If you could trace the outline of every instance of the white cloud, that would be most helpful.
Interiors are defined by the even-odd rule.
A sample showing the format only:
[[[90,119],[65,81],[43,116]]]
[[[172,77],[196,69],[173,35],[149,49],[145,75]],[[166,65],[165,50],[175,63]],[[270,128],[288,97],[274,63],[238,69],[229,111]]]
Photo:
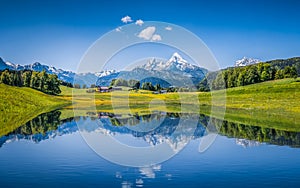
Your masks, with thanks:
[[[144,24],[144,21],[140,19],[136,21],[135,24],[141,26]]]
[[[128,16],[126,16],[122,18],[121,19],[122,22],[125,23],[132,22],[133,21],[130,16],[126,15]]]
[[[156,41],[160,41],[161,40],[161,36],[157,34],[154,34],[151,39],[151,40]]]
[[[122,28],[120,27],[119,27],[114,30],[117,32],[121,32]]]
[[[153,26],[149,26],[151,27],[148,27],[140,32],[138,35],[139,38],[142,38],[146,40],[150,40],[153,36],[153,35],[155,32],[156,28]]]
[[[168,26],[164,28],[166,29],[165,30],[171,31],[172,29],[172,27]]]

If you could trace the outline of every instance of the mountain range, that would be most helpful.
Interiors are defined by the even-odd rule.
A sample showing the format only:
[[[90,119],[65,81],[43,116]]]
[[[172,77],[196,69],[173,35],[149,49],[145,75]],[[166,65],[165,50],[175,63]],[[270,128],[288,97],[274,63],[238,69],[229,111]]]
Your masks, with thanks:
[[[36,62],[32,64],[26,65],[13,64],[13,63],[4,61],[0,57],[0,70],[8,69],[13,70],[29,70],[40,71],[44,70],[50,74],[56,74],[60,80],[72,83],[76,83],[81,85],[86,84],[88,87],[92,84],[107,86],[111,83],[112,79],[122,78],[128,80],[132,79],[141,81],[141,85],[144,82],[150,82],[154,85],[159,84],[163,87],[168,87],[172,85],[177,86],[192,86],[198,84],[208,72],[208,70],[189,63],[179,55],[179,53],[175,52],[168,61],[159,60],[154,58],[148,59],[146,63],[142,65],[134,67],[132,70],[126,71],[106,70],[98,72],[78,73],[46,65]],[[284,59],[279,59],[265,62],[277,67],[292,66],[300,67],[299,62],[299,56],[294,58]],[[234,66],[237,67],[252,65],[261,62],[261,60],[252,58],[243,57],[242,59],[236,61]],[[298,72],[300,76],[299,68],[297,68]]]
[[[52,74],[56,74],[60,80],[71,83],[73,83],[75,78],[76,78],[77,83],[81,85],[85,84],[89,86],[90,85],[94,83],[98,78],[99,77],[106,76],[115,72],[117,71],[113,70],[103,71],[92,73],[80,73],[78,74],[74,72],[66,70],[56,68],[56,67],[45,65],[38,62],[32,63],[34,64],[24,65],[14,64],[10,62],[5,62],[0,57],[0,70],[8,69],[11,70],[26,70],[41,71],[45,70],[47,73]]]
[[[8,62],[4,62],[0,57],[0,70],[8,69],[13,70],[28,70],[41,71],[45,70],[48,74],[56,74],[60,80],[72,83],[76,83],[81,85],[85,84],[89,86],[93,84],[104,86],[108,86],[113,79],[122,78],[128,80],[132,79],[141,81],[141,85],[144,82],[150,82],[154,85],[159,84],[163,87],[168,87],[172,85],[177,86],[190,86],[199,83],[200,80],[202,80],[208,71],[205,69],[189,63],[184,59],[176,52],[175,52],[168,61],[157,60],[153,58],[148,60],[145,64],[138,66],[129,71],[123,71],[109,70],[91,73],[92,72],[84,73],[74,73],[74,72],[56,68],[52,66],[44,65],[38,62],[32,63],[34,64],[24,65],[15,64]]]
[[[96,72],[81,73],[77,73],[70,71],[56,68],[56,67],[45,65],[38,62],[32,63],[34,64],[24,65],[14,64],[10,62],[5,62],[0,57],[0,70],[8,69],[13,70],[29,70],[40,71],[44,70],[50,74],[56,74],[60,80],[67,82],[80,84],[81,85],[85,84],[89,86],[93,84],[104,86],[108,86],[113,79],[121,78],[127,80],[133,79],[136,80],[140,80],[141,84],[145,82],[150,82],[154,85],[159,84],[163,87],[176,86],[180,86],[180,87],[197,85],[205,76],[209,71],[196,65],[190,63],[181,57],[179,53],[175,52],[167,61],[155,59],[155,58],[148,59],[146,63],[135,67],[131,70],[125,71],[107,70]],[[235,62],[235,66],[245,66],[253,64],[260,62],[258,59],[248,58],[245,57]]]
[[[149,59],[145,64],[138,66],[129,71],[124,71],[116,72],[112,74],[98,78],[97,85],[108,85],[114,79],[121,78],[127,80],[133,79],[134,80],[140,80],[141,84],[145,82],[150,82],[154,85],[159,84],[163,87],[176,86],[191,86],[196,85],[204,78],[208,71],[208,70],[195,65],[189,63],[184,59],[176,52],[175,52],[168,61],[158,60],[154,58]]]

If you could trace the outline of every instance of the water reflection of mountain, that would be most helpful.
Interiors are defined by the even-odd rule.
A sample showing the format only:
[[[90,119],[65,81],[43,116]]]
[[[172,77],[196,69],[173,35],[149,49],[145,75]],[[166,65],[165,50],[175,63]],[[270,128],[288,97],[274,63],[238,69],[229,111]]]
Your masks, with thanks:
[[[60,136],[74,133],[78,131],[76,121],[100,121],[95,127],[90,127],[87,131],[93,131],[104,132],[111,135],[120,134],[125,134],[142,139],[151,145],[156,145],[166,141],[176,149],[186,143],[190,140],[200,138],[206,134],[206,128],[210,119],[214,126],[219,128],[219,134],[229,137],[238,139],[236,143],[245,146],[254,146],[259,145],[258,141],[276,145],[287,145],[293,147],[300,147],[300,132],[293,132],[240,124],[220,120],[203,115],[157,112],[152,114],[142,115],[135,114],[119,115],[103,112],[96,114],[87,114],[92,117],[78,117],[60,120],[61,111],[54,111],[40,115],[7,135],[0,137],[0,148],[3,144],[23,139],[37,143],[43,140],[51,139]],[[197,123],[192,127],[189,122]]]
[[[179,150],[192,139],[196,139],[202,137],[205,133],[205,127],[199,123],[199,114],[182,114],[176,113],[154,112],[153,114],[143,115],[140,116],[136,114],[123,117],[119,115],[109,114],[98,114],[102,125],[97,129],[102,129],[107,134],[113,135],[118,133],[121,134],[127,134],[132,135],[137,138],[141,138],[142,139],[151,145],[157,145],[165,142],[169,144],[174,151],[178,151]]]

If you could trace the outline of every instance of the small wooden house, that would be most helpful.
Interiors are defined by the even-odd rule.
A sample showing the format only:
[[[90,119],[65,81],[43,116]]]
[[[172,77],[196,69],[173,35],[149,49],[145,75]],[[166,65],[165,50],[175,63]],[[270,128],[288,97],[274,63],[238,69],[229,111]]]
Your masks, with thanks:
[[[102,86],[100,86],[96,88],[97,93],[98,92],[102,92],[102,93],[106,92],[110,92],[112,90],[108,87]]]

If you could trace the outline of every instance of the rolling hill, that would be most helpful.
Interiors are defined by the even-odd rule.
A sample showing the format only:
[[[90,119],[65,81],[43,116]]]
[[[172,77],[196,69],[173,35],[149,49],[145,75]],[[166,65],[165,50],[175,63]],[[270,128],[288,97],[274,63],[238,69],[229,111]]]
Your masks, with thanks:
[[[67,105],[72,102],[64,100],[62,98],[55,96],[48,95],[36,90],[30,88],[24,87],[17,87],[9,86],[4,84],[0,84],[0,110],[1,114],[0,119],[0,131],[2,136],[5,132],[7,133],[11,131],[30,120],[39,114]]]

